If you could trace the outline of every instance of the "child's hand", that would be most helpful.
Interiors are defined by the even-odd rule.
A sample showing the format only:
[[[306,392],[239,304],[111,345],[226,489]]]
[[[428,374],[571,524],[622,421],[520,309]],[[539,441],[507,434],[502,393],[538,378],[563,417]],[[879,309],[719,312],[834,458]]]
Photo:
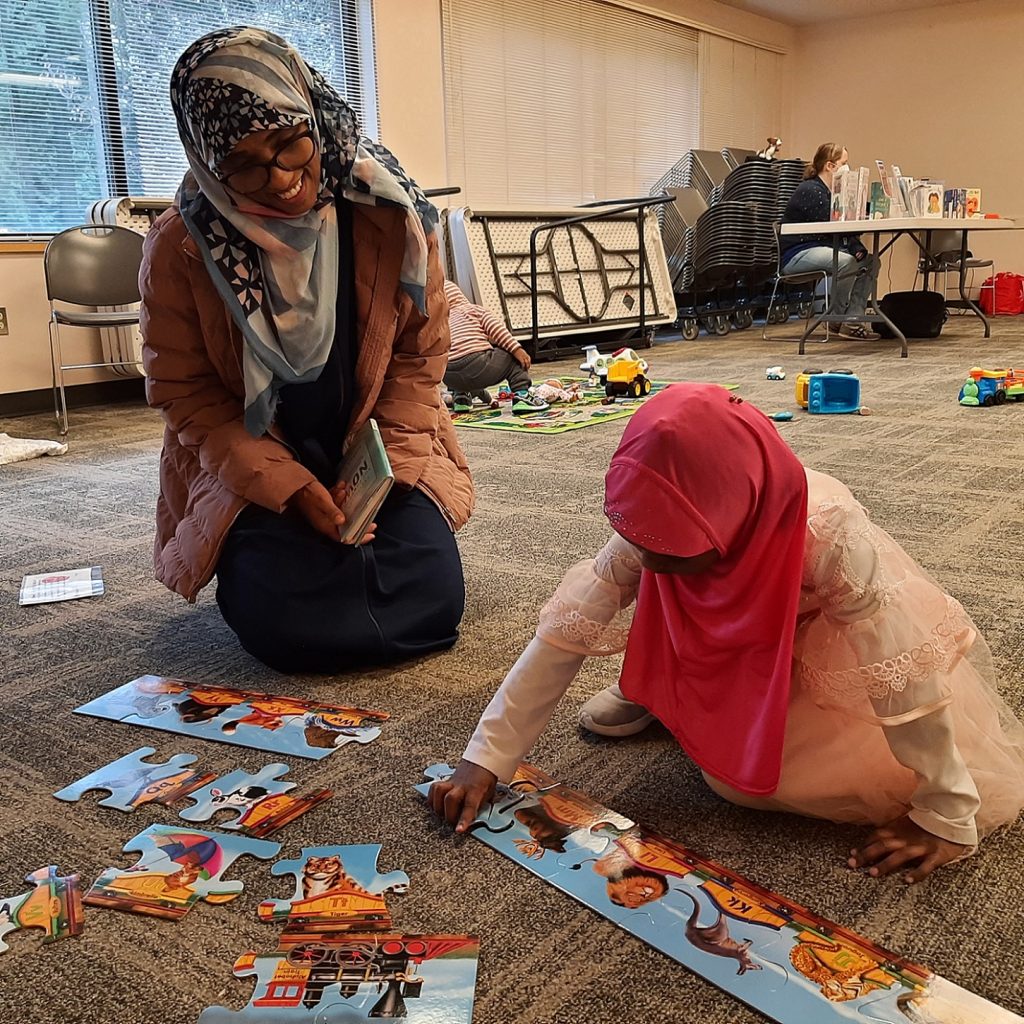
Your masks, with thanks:
[[[428,798],[431,808],[453,826],[458,833],[463,833],[475,819],[482,804],[490,800],[494,793],[497,779],[493,773],[463,758],[459,763],[451,777],[446,780],[434,782],[429,791]]]
[[[852,869],[869,865],[868,874],[874,877],[882,877],[916,864],[903,878],[908,884],[920,881],[938,868],[965,855],[970,848],[942,839],[925,830],[906,815],[873,831],[859,849],[852,850],[848,864]]]
[[[524,349],[520,347],[513,352],[513,356],[523,369],[527,371],[531,368],[532,361],[529,355]]]

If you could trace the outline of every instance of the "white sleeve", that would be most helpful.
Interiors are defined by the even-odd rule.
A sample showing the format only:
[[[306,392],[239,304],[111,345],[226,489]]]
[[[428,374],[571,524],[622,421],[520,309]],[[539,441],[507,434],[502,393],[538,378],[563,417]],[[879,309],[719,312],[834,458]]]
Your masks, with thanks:
[[[867,684],[867,697],[895,759],[916,773],[919,783],[912,797],[911,819],[927,831],[946,840],[974,848],[979,840],[975,817],[980,804],[977,788],[956,744],[947,671],[972,639],[956,629],[947,630],[949,652],[941,652],[931,633],[925,634],[922,625],[941,619],[954,603],[924,578],[898,578],[887,567],[887,548],[894,543],[871,523],[862,507],[852,502],[846,507],[833,508],[817,523],[817,540],[809,540],[807,569],[821,602],[823,620],[814,644],[825,665],[843,665],[845,656]],[[830,697],[838,698],[844,672],[820,672],[818,677],[832,676]],[[922,649],[931,650],[933,661],[911,655]],[[892,667],[910,665],[902,674]]]
[[[611,655],[624,649],[629,628],[622,614],[635,599],[641,572],[635,549],[616,534],[594,558],[571,567],[542,611],[537,634],[516,662],[485,711],[462,757],[494,773],[500,781],[507,782],[548,724],[555,707],[577,675],[587,655]]]

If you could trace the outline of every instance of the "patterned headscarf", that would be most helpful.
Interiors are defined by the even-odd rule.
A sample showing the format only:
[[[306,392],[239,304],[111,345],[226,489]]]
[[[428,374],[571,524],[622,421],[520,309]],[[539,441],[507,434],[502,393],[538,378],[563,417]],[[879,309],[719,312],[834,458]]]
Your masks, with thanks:
[[[272,422],[280,387],[318,379],[334,340],[339,261],[336,191],[351,201],[406,209],[406,240],[400,281],[421,312],[425,312],[427,237],[436,228],[437,212],[387,149],[362,135],[353,111],[340,96],[284,39],[259,29],[242,27],[214,31],[193,43],[178,60],[171,80],[171,102],[190,168],[176,198],[187,229],[198,246],[212,278],[242,334],[246,427],[255,437],[264,434]],[[215,170],[240,141],[259,131],[292,127],[308,124],[321,157],[320,196],[312,210],[296,218],[263,206],[224,185]]]

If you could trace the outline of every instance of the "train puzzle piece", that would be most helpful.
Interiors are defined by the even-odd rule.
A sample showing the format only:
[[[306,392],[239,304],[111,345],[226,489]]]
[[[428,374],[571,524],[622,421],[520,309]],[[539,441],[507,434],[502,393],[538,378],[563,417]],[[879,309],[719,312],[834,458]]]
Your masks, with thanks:
[[[60,938],[82,934],[84,923],[81,896],[77,874],[61,876],[56,865],[40,868],[26,876],[26,881],[32,884],[34,888],[17,896],[0,899],[0,954],[9,949],[4,937],[17,929],[39,928],[44,930],[43,943],[50,943]]]
[[[300,816],[333,796],[332,790],[321,789],[299,796],[285,795],[297,785],[282,778],[290,769],[285,763],[273,763],[254,773],[239,770],[220,777],[190,796],[195,802],[194,806],[181,812],[180,817],[184,820],[195,822],[209,821],[216,813],[231,810],[237,812],[234,820],[214,822],[215,827],[239,832],[257,838],[262,838],[275,832]]]
[[[144,760],[157,752],[151,747],[143,747],[97,769],[53,794],[57,799],[68,802],[78,801],[85,793],[107,791],[109,795],[99,801],[97,805],[129,812],[150,803],[169,805],[216,779],[216,773],[204,773],[187,769],[198,759],[193,754],[176,754],[165,762],[151,762]]]
[[[292,874],[296,881],[295,895],[291,900],[267,899],[259,904],[256,912],[262,921],[285,924],[288,933],[389,929],[393,924],[385,899],[387,893],[404,893],[409,887],[409,876],[401,870],[379,875],[377,861],[381,848],[380,844],[304,847],[299,859],[280,861],[272,865],[271,874],[278,876]]]
[[[477,938],[465,935],[409,935],[374,932],[346,934],[292,945],[284,935],[279,949],[269,954],[246,953],[238,958],[232,971],[237,978],[255,978],[256,984],[247,1006],[238,1012],[217,1006],[206,1008],[199,1017],[199,1024],[291,1022],[295,1024],[348,1024],[375,1019],[402,1019],[414,1024],[471,1024],[479,947]]]
[[[141,853],[138,863],[129,869],[107,868],[84,897],[85,904],[173,919],[181,918],[201,899],[211,903],[225,903],[236,898],[243,890],[243,882],[225,880],[223,874],[239,856],[250,855],[268,861],[280,852],[280,844],[240,836],[226,835],[168,825],[152,825],[129,841],[123,851]]]

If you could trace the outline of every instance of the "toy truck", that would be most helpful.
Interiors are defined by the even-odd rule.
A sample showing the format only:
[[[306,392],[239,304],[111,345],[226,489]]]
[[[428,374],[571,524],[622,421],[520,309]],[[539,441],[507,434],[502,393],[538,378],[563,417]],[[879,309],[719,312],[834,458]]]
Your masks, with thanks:
[[[640,359],[616,359],[608,365],[605,381],[605,391],[608,398],[621,397],[639,398],[650,393],[652,387],[650,379],[645,375],[646,364]]]
[[[1005,403],[1009,397],[1017,401],[1024,399],[1024,370],[1006,369],[987,370],[975,366],[969,371],[969,375],[960,390],[958,398],[959,404],[970,407],[989,407]]]
[[[859,412],[860,407],[860,382],[858,377],[848,369],[835,369],[827,372],[817,369],[806,369],[796,378],[795,395],[798,404],[812,414],[846,414]]]

